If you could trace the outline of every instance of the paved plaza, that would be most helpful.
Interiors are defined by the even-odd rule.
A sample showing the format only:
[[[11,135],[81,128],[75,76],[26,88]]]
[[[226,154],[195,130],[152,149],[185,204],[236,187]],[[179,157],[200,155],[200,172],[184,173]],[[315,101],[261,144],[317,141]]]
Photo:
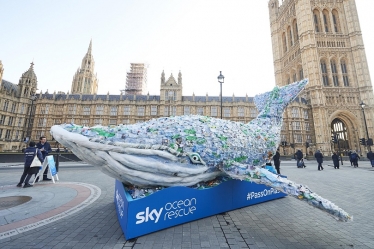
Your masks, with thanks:
[[[55,184],[48,182],[42,182],[31,188],[17,188],[16,185],[22,173],[22,166],[18,164],[0,164],[0,197],[19,196],[31,196],[32,200],[14,207],[0,209],[0,249],[53,248],[199,248],[370,248],[374,248],[374,170],[367,161],[360,162],[359,168],[350,167],[349,162],[345,162],[339,171],[330,166],[332,162],[326,162],[324,171],[318,171],[315,161],[307,161],[304,169],[297,169],[294,161],[281,162],[281,173],[288,176],[290,180],[308,185],[312,190],[343,208],[354,217],[354,221],[348,223],[338,222],[329,215],[294,198],[288,197],[232,211],[174,227],[126,241],[118,222],[113,201],[114,191],[114,180],[90,165],[75,163],[62,163],[59,172],[60,181]]]

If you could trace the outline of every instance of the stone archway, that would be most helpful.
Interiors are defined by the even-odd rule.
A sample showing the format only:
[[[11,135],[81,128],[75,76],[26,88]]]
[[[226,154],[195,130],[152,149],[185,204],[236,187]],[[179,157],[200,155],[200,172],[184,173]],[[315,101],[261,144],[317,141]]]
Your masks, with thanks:
[[[343,154],[347,154],[350,149],[356,150],[356,151],[360,149],[358,133],[358,124],[360,123],[356,116],[348,111],[338,110],[330,115],[329,121],[331,129],[331,136],[335,130],[339,135],[341,151]],[[338,144],[331,145],[336,152],[337,150]]]

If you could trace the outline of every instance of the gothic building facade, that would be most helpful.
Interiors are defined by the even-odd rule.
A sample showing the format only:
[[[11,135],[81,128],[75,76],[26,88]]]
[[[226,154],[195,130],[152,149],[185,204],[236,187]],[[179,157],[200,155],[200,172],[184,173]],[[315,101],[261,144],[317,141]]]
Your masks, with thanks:
[[[316,149],[320,149],[324,152],[329,152],[336,149],[337,145],[331,143],[331,136],[336,135],[343,150],[354,149],[363,153],[367,149],[359,144],[359,138],[367,138],[365,115],[369,137],[373,137],[373,116],[374,112],[373,105],[374,97],[359,21],[355,0],[284,0],[280,6],[279,0],[270,0],[268,4],[276,83],[281,86],[305,77],[309,78],[310,82],[305,91],[305,98],[310,111],[309,119],[314,121],[308,125],[314,129],[314,137],[312,141]],[[286,116],[285,125],[288,129],[285,134],[290,140],[295,130],[295,124],[294,115]],[[360,102],[366,104],[364,109],[360,106]]]

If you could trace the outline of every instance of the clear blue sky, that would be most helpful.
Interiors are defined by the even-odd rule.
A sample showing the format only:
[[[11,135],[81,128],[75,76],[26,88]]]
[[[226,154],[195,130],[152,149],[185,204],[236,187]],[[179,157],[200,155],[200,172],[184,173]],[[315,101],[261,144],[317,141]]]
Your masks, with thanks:
[[[125,88],[126,72],[130,70],[130,62],[144,62],[149,64],[148,73],[148,89],[151,94],[159,94],[160,78],[163,69],[167,77],[172,73],[176,76],[180,69],[183,75],[184,95],[191,95],[194,91],[195,95],[219,95],[219,87],[217,77],[221,69],[226,78],[222,93],[227,96],[244,96],[247,92],[249,96],[271,89],[274,85],[274,75],[267,0],[256,1],[242,0],[231,1],[227,0],[116,0],[107,1],[87,0],[67,0],[61,1],[39,0],[0,0],[1,11],[0,58],[4,66],[4,79],[17,83],[22,73],[28,69],[31,61],[34,61],[39,90],[52,92],[60,90],[66,92],[70,89],[73,77],[87,50],[91,37],[93,41],[93,51],[99,83],[99,93],[120,94],[119,90]],[[374,34],[370,28],[374,22],[374,0],[356,0],[371,74],[373,77],[374,69]]]

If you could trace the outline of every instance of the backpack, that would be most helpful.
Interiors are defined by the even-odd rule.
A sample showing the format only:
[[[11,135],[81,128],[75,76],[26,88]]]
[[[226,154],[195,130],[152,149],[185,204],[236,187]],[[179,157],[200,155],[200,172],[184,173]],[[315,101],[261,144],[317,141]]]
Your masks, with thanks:
[[[358,159],[357,158],[357,154],[356,153],[352,153],[351,155],[351,159],[354,160]]]

